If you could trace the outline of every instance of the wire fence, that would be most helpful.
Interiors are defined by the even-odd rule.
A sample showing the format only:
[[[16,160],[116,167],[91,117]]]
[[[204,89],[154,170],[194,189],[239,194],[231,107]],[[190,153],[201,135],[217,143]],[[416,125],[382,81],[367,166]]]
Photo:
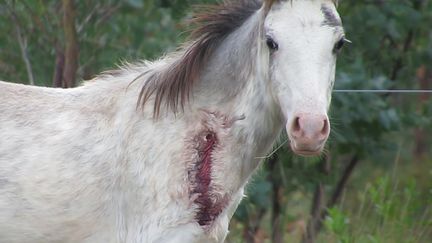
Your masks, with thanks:
[[[405,94],[432,94],[432,90],[388,90],[384,90],[364,89],[358,90],[348,89],[337,89],[332,91],[335,93],[386,93]]]

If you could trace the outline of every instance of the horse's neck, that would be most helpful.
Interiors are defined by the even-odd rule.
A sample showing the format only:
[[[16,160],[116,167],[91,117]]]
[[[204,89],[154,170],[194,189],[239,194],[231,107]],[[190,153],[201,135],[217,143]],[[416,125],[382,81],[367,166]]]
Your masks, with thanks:
[[[268,66],[268,53],[262,53],[261,42],[262,14],[259,10],[239,29],[226,38],[210,61],[194,98],[199,105],[213,109],[229,117],[238,117],[244,115],[245,119],[233,125],[233,130],[238,144],[244,144],[242,157],[246,160],[243,164],[244,177],[248,177],[257,166],[259,161],[258,157],[264,157],[277,137],[282,127],[282,119],[273,98],[270,84],[267,80]]]
[[[197,93],[198,103],[210,106],[220,107],[232,115],[245,115],[245,122],[248,127],[249,138],[257,139],[257,144],[266,147],[274,141],[276,134],[280,130],[281,124],[280,111],[276,107],[269,80],[267,80],[269,61],[268,53],[264,52],[262,46],[262,23],[263,19],[261,9],[253,15],[237,30],[230,35],[226,39],[215,53],[204,73],[200,88]]]

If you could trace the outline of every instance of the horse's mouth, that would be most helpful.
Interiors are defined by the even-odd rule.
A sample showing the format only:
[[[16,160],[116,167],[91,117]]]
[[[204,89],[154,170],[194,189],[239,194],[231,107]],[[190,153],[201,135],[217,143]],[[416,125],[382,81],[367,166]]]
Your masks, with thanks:
[[[302,156],[308,156],[306,157],[312,156],[316,156],[321,154],[322,150],[316,150],[312,151],[308,150],[298,150],[292,149],[294,153]]]
[[[321,144],[317,146],[311,146],[309,147],[305,146],[299,147],[297,146],[293,143],[291,143],[291,149],[295,154],[308,157],[313,156],[317,156],[321,154],[323,150],[324,147],[323,144]]]

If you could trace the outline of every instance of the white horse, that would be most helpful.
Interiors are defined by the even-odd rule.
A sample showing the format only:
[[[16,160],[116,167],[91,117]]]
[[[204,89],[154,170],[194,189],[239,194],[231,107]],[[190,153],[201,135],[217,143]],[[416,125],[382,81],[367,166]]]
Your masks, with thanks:
[[[327,115],[335,73],[336,56],[346,40],[334,0],[267,0],[263,3],[257,0],[243,0],[235,2],[227,2],[197,16],[195,20],[199,26],[183,50],[156,61],[127,66],[119,70],[107,72],[77,88],[66,90],[0,83],[0,242],[223,242],[228,232],[228,224],[243,195],[245,185],[285,126],[292,150],[299,155],[316,155],[322,150],[330,131],[330,125]]]

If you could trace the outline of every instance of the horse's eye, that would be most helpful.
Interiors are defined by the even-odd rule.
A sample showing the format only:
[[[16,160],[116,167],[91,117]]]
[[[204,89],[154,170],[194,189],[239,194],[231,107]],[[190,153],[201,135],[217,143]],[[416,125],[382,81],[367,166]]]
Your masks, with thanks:
[[[350,41],[344,37],[343,37],[335,44],[334,49],[335,52],[339,52],[343,47],[345,44],[346,43],[351,43],[351,41]]]
[[[266,43],[270,50],[274,50],[272,51],[278,50],[278,45],[271,37],[267,37],[266,39]]]

